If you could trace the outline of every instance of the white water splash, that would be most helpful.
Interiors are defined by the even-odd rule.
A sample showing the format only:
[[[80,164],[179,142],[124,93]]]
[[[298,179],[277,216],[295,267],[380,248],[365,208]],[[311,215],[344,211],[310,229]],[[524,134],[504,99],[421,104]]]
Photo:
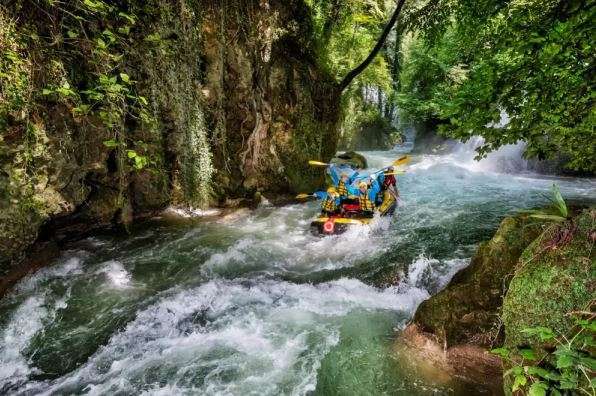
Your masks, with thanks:
[[[109,282],[109,286],[116,288],[127,288],[131,286],[131,274],[125,270],[122,264],[119,261],[111,260],[110,261],[103,263],[100,269],[95,273],[100,274],[104,274]]]
[[[172,390],[205,394],[274,394],[285,393],[284,389],[292,389],[292,394],[303,395],[315,390],[318,367],[322,359],[339,340],[339,319],[354,310],[382,310],[403,311],[409,315],[428,294],[421,289],[393,287],[381,290],[352,279],[340,279],[318,285],[301,285],[277,281],[211,281],[195,289],[183,291],[161,301],[138,314],[123,332],[117,334],[83,366],[65,378],[58,379],[48,389],[41,383],[31,387],[31,391],[47,394],[83,392],[91,394],[109,393],[116,389],[126,393],[138,393],[141,389],[150,394],[162,394]],[[149,372],[161,373],[160,383],[151,383]]]
[[[33,370],[29,365],[27,360],[22,354],[28,346],[33,336],[43,328],[43,319],[49,314],[44,307],[45,300],[42,295],[27,298],[12,315],[8,324],[2,331],[0,338],[1,341],[0,346],[0,390],[4,387],[13,386],[25,382],[28,376]]]

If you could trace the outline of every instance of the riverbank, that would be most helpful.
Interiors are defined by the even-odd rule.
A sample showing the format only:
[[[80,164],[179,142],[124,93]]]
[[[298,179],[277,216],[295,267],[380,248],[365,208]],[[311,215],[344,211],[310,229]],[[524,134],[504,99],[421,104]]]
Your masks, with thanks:
[[[419,359],[432,361],[449,374],[487,385],[496,391],[502,384],[503,367],[512,367],[509,360],[504,362],[496,355],[490,354],[489,350],[505,347],[511,351],[531,347],[538,352],[549,343],[537,341],[526,329],[539,327],[552,329],[555,333],[572,338],[578,318],[573,316],[574,312],[594,312],[594,286],[596,267],[593,246],[596,241],[596,208],[579,210],[567,221],[560,224],[532,218],[523,214],[505,218],[491,240],[480,245],[470,265],[456,274],[445,289],[419,305],[411,324],[398,336],[397,344]],[[513,381],[507,376],[504,390],[507,394]]]

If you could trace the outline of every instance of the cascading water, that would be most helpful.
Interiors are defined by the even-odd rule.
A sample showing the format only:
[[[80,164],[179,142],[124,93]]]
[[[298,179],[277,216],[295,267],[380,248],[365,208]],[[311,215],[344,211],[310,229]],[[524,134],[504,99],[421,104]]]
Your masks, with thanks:
[[[484,144],[484,138],[476,136],[470,139],[465,143],[457,143],[453,149],[451,155],[455,160],[472,170],[489,171],[505,173],[522,173],[528,171],[528,162],[522,157],[525,150],[526,144],[522,142],[509,145],[505,145],[490,153],[479,161],[475,160],[477,153],[476,149]]]
[[[469,394],[471,386],[454,379],[440,382],[407,370],[392,349],[395,331],[403,327],[421,301],[444,286],[455,272],[467,264],[479,241],[489,239],[503,216],[518,209],[543,204],[552,181],[528,175],[520,177],[495,173],[486,168],[470,168],[460,154],[415,157],[407,173],[397,180],[404,200],[395,220],[321,239],[310,234],[307,226],[318,210],[317,203],[279,207],[264,206],[254,211],[242,211],[222,217],[210,212],[179,212],[174,220],[171,213],[135,228],[129,236],[96,236],[74,244],[53,264],[21,281],[12,293],[0,302],[0,393],[21,394],[340,394]],[[592,179],[557,179],[565,196],[587,201],[596,199],[596,182]],[[371,168],[387,165],[396,157],[394,152],[366,152]]]

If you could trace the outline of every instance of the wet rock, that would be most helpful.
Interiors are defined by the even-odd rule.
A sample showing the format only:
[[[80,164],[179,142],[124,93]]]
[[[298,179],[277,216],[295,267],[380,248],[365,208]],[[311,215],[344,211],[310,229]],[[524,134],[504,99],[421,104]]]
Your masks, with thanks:
[[[487,353],[484,348],[474,345],[464,344],[446,348],[434,334],[424,333],[416,324],[411,324],[401,333],[394,346],[394,351],[398,358],[402,356],[407,360],[410,370],[415,371],[421,376],[426,377],[430,380],[441,383],[449,383],[457,379],[457,381],[473,385],[474,389],[483,389],[486,393],[494,395],[503,394],[501,363],[500,358]]]
[[[507,285],[516,267],[518,259],[524,250],[542,231],[542,224],[523,215],[505,218],[491,240],[480,245],[469,266],[457,273],[445,289],[421,304],[415,315],[414,320],[421,330],[437,337],[439,343],[449,346],[460,344],[472,344],[485,347],[489,347],[498,342],[500,335],[499,311]]]
[[[354,151],[349,151],[339,155],[331,160],[330,162],[336,164],[346,164],[356,169],[364,169],[368,167],[367,159],[361,154]]]

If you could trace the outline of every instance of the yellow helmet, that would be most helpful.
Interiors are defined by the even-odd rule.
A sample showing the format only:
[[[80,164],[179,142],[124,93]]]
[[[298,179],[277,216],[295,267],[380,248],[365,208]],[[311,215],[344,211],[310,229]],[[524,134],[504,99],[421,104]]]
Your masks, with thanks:
[[[330,187],[327,189],[327,193],[330,194],[336,194],[337,192],[335,187]]]
[[[361,181],[358,185],[359,188],[364,188],[362,187],[368,188],[368,184],[364,181]]]

